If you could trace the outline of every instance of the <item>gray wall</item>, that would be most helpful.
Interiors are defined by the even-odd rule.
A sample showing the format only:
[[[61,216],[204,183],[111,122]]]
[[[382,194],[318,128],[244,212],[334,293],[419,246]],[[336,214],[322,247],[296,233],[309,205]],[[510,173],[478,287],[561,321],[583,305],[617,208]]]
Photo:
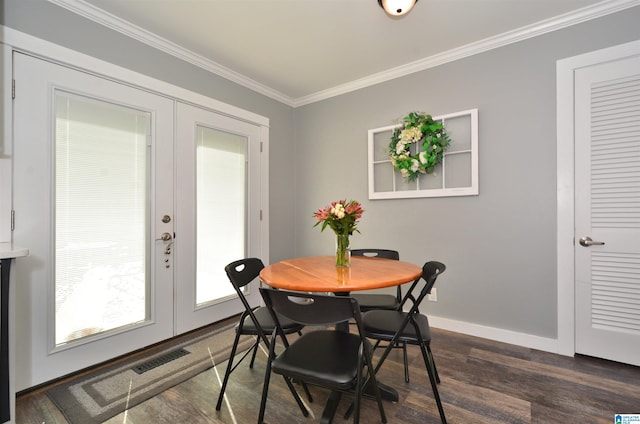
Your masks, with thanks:
[[[360,226],[362,233],[353,237],[353,247],[385,247],[399,250],[402,259],[419,264],[429,259],[439,259],[449,266],[438,286],[438,302],[429,304],[430,313],[443,317],[552,338],[556,337],[556,177],[555,68],[556,60],[640,38],[640,6],[635,8],[378,85],[292,110],[293,109],[116,33],[41,0],[3,0],[1,24],[268,117],[271,123],[270,137],[271,261],[312,254],[330,254],[335,246],[332,234],[313,227],[312,211],[344,196],[362,201],[366,211]],[[414,109],[436,114],[479,108],[480,196],[467,197],[367,201],[367,129],[388,125]]]
[[[294,234],[290,229],[293,218],[293,169],[289,164],[293,162],[293,129],[293,109],[288,106],[147,46],[65,10],[44,0],[3,0],[0,4],[0,24],[138,72],[264,116],[270,119],[270,204],[285,206],[270,216],[270,231],[272,235],[270,243],[270,260],[275,261],[293,256]]]
[[[365,211],[358,233],[352,239],[353,247],[385,247],[399,250],[402,259],[419,264],[431,259],[443,261],[449,267],[438,283],[438,302],[427,305],[431,315],[555,339],[557,331],[556,233],[556,60],[640,38],[640,6],[620,13],[524,41],[388,82],[296,109],[296,255],[329,254],[334,248],[333,236],[313,228],[312,212],[330,201],[346,197],[362,201]],[[367,170],[367,130],[392,124],[412,110],[424,111],[436,115],[471,109],[479,108],[479,196],[368,201]]]

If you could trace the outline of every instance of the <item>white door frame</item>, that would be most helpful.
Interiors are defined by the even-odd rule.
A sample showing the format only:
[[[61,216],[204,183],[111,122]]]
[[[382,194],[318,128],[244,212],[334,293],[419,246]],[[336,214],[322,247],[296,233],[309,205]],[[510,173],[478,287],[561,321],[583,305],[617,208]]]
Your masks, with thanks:
[[[575,173],[574,160],[575,149],[574,118],[574,73],[576,69],[640,54],[640,40],[560,60],[557,63],[557,193],[557,327],[558,353],[571,356],[575,355],[575,260],[574,249],[575,207],[574,196],[575,184],[574,177]]]

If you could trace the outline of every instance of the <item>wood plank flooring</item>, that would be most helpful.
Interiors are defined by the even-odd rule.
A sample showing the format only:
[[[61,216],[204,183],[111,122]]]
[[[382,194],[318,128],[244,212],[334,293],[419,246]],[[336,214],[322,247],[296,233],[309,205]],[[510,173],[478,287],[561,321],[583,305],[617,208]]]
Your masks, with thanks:
[[[580,356],[572,358],[432,328],[432,348],[441,381],[439,391],[449,423],[564,423],[613,423],[616,413],[640,413],[640,368],[599,359]],[[221,364],[107,421],[108,424],[158,424],[255,423],[257,419],[266,357],[260,354],[252,371],[245,361],[232,375],[222,410],[218,412],[215,407],[225,364]],[[419,349],[411,346],[409,350],[411,383],[404,383],[401,351],[393,352],[380,371],[379,380],[399,390],[400,401],[396,403],[384,402],[388,423],[436,423],[440,421]],[[312,388],[314,402],[308,404],[313,416],[304,418],[280,377],[274,376],[271,382],[265,421],[276,424],[286,423],[319,422],[327,394],[322,388]],[[19,396],[17,400],[16,424],[68,424],[41,388]],[[375,401],[365,400],[362,406],[361,423],[381,422]],[[342,416],[351,401],[346,395],[340,404],[334,423],[346,422]]]

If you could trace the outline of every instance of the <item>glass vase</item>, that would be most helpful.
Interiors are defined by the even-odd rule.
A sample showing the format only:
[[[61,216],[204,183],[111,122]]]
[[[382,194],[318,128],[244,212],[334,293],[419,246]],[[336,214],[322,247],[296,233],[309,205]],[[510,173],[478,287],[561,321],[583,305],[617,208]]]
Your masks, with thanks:
[[[349,267],[350,265],[349,234],[336,234],[336,267]]]

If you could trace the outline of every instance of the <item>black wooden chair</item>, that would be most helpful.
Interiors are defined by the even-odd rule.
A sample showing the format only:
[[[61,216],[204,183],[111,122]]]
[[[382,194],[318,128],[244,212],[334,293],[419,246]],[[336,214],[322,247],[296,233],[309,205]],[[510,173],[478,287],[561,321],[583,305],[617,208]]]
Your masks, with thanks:
[[[252,353],[250,368],[252,368],[260,342],[264,342],[267,349],[270,345],[267,335],[272,333],[276,326],[269,310],[265,307],[252,308],[244,295],[243,288],[256,279],[264,266],[263,262],[257,258],[247,258],[232,262],[225,267],[225,271],[229,279],[245,309],[242,313],[236,328],[236,333],[215,410],[220,410],[224,395],[230,375],[251,351]],[[235,356],[239,340],[241,335],[255,336],[256,340],[252,347],[244,353],[239,360],[235,362]],[[301,333],[302,325],[283,318],[279,322],[283,334]],[[295,389],[291,385],[290,390],[295,393]],[[305,384],[305,391],[310,395]]]
[[[295,340],[280,353],[275,355],[276,332],[282,332],[279,324],[272,335],[259,415],[258,423],[263,423],[271,372],[282,375],[288,378],[327,388],[334,391],[354,393],[354,423],[359,423],[360,403],[364,387],[368,382],[373,386],[382,422],[387,423],[379,390],[373,370],[370,342],[363,335],[360,310],[356,300],[350,297],[303,293],[265,288],[260,289],[266,305],[277,322],[281,316],[304,325],[325,326],[354,319],[357,329],[357,334],[328,328],[308,331]],[[296,400],[300,404],[299,396],[295,394]]]
[[[366,337],[380,341],[389,342],[385,350],[384,350],[376,367],[375,372],[381,367],[394,345],[398,343],[405,343],[419,346],[421,350],[436,402],[442,423],[447,423],[438,391],[437,385],[440,381],[430,347],[431,335],[427,316],[419,312],[418,307],[433,287],[439,275],[445,271],[445,265],[436,261],[431,261],[424,264],[422,276],[415,281],[406,295],[399,310],[372,310],[363,314],[363,326]],[[422,279],[424,284],[414,301],[412,293]],[[410,299],[413,304],[408,312],[403,312],[402,308]]]

